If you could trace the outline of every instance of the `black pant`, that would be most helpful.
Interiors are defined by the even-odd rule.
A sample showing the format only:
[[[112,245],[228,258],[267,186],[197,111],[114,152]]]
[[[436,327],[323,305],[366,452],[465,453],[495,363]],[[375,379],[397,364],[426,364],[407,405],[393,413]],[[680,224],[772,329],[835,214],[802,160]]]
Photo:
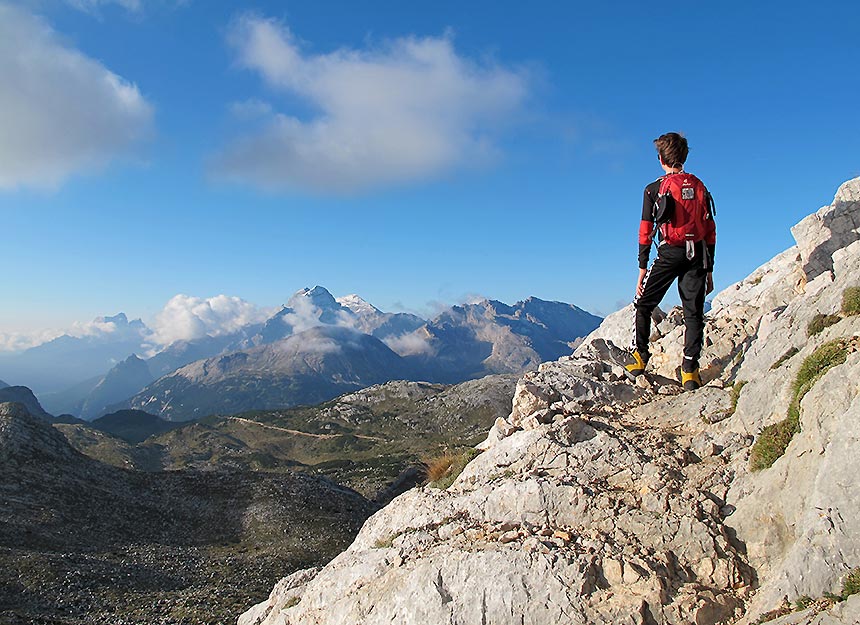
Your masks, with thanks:
[[[649,341],[652,312],[663,298],[674,280],[678,278],[678,290],[682,303],[685,327],[685,341],[683,370],[690,371],[697,369],[703,343],[704,321],[704,307],[707,271],[705,267],[705,259],[706,249],[703,242],[695,243],[695,257],[691,260],[687,259],[685,248],[681,246],[659,245],[657,257],[645,277],[642,295],[634,300],[635,312],[635,338],[636,348],[643,357],[649,354]]]

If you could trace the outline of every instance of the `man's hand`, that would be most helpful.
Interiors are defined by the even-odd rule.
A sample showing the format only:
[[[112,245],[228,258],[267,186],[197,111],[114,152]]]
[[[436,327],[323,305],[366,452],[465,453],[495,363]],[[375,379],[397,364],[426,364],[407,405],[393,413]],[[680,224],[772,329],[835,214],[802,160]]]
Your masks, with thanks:
[[[706,277],[706,294],[710,293],[714,290],[713,275],[710,271]]]
[[[637,298],[642,296],[644,288],[644,280],[647,273],[647,269],[640,269],[639,275],[636,288],[636,294]]]

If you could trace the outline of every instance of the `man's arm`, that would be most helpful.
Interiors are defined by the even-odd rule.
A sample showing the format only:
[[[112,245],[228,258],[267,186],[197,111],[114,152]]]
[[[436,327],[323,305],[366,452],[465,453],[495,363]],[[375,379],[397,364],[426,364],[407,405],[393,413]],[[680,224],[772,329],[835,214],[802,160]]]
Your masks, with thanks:
[[[636,294],[637,298],[642,296],[644,288],[644,280],[648,270],[644,268],[640,268],[639,273],[636,290]]]
[[[640,222],[638,241],[639,242],[638,259],[639,268],[640,268],[636,289],[636,296],[640,297],[644,287],[644,279],[646,275],[654,232],[653,213],[653,208],[656,197],[659,191],[660,182],[659,180],[646,186],[644,192],[642,216]]]
[[[716,241],[716,229],[713,212],[704,224],[706,228],[704,241],[708,251],[708,256],[710,261],[706,284],[706,293],[711,293],[714,289],[712,272],[714,268],[714,264]],[[710,201],[713,207],[713,197],[708,193]]]
[[[638,240],[639,246],[638,257],[638,261],[640,269],[646,269],[649,261],[650,251],[654,233],[653,212],[653,208],[657,193],[659,192],[659,180],[646,186],[644,191],[642,215],[640,223]]]

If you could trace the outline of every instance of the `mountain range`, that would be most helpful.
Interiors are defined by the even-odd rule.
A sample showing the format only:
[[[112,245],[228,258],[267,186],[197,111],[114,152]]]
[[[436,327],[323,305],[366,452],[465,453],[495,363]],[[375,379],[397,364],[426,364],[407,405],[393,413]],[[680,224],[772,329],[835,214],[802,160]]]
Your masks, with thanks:
[[[322,402],[346,392],[395,379],[455,383],[497,373],[521,373],[572,351],[578,341],[599,325],[601,319],[569,304],[530,298],[512,306],[492,300],[452,307],[428,321],[409,313],[385,313],[355,294],[336,298],[322,286],[299,290],[264,323],[247,325],[232,333],[174,342],[150,358],[141,357],[153,347],[147,344],[145,326],[138,320],[129,323],[124,314],[102,319],[122,329],[111,332],[122,339],[118,345],[105,343],[106,339],[63,337],[18,355],[17,363],[35,363],[48,354],[62,353],[64,363],[78,350],[90,356],[87,367],[67,367],[82,377],[59,392],[36,392],[47,412],[70,414],[90,420],[124,408],[143,410],[170,420],[182,420],[254,409],[270,409]],[[8,370],[10,359],[0,359],[0,373]],[[102,371],[96,371],[95,361],[102,363]]]
[[[356,296],[351,296],[348,308],[320,286],[298,292],[286,307],[266,323],[258,346],[191,363],[145,387],[127,402],[109,407],[113,409],[128,407],[156,414],[170,420],[186,420],[212,414],[227,414],[255,409],[269,409],[322,402],[346,392],[395,379],[455,383],[499,373],[519,373],[536,368],[541,362],[571,353],[576,341],[598,326],[601,319],[571,305],[532,298],[512,306],[488,299],[476,304],[456,306],[417,327],[417,317],[385,315]]]

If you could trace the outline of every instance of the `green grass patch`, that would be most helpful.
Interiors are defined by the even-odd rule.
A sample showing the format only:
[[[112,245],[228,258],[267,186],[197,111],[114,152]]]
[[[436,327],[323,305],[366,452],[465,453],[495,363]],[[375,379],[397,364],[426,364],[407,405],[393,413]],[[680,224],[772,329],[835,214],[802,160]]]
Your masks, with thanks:
[[[787,361],[799,352],[799,349],[796,347],[791,347],[775,362],[771,365],[770,369],[774,370],[778,368]]]
[[[860,568],[855,568],[850,572],[843,581],[843,584],[841,596],[841,600],[846,600],[849,596],[860,593]]]
[[[849,353],[849,346],[847,341],[843,339],[838,339],[823,344],[804,360],[797,374],[793,387],[793,392],[798,401],[810,390],[812,386],[826,371],[835,366],[843,364],[846,360]]]
[[[751,451],[750,462],[751,471],[759,471],[770,467],[780,457],[784,454],[785,450],[795,434],[800,431],[799,420],[799,413],[795,412],[792,406],[789,410],[790,416],[779,422],[765,427],[759,435]]]
[[[807,326],[807,332],[810,337],[823,331],[824,329],[837,323],[841,318],[837,315],[827,315],[819,313],[814,316]]]
[[[860,286],[847,287],[843,292],[841,311],[843,315],[848,316],[856,315],[860,314]]]
[[[849,351],[849,346],[845,340],[840,339],[823,344],[803,361],[792,386],[792,398],[784,420],[766,427],[761,432],[751,450],[750,461],[750,470],[757,471],[768,468],[782,455],[795,434],[800,431],[800,403],[804,396],[827,370],[846,361]]]
[[[730,417],[732,415],[735,413],[740,395],[743,388],[748,382],[743,380],[737,380],[733,385],[731,391],[730,399],[731,403],[730,408],[728,413]]]
[[[299,604],[301,600],[301,597],[295,596],[287,600],[284,605],[283,609],[288,609],[293,607]]]

